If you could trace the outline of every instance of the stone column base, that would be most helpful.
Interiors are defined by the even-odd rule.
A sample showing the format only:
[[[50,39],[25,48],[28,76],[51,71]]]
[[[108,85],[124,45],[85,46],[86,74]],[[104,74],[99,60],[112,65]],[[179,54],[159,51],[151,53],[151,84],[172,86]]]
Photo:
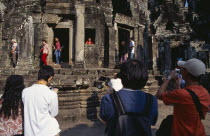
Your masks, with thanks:
[[[85,67],[85,63],[83,62],[75,62],[74,64],[74,68],[80,69],[84,69]]]

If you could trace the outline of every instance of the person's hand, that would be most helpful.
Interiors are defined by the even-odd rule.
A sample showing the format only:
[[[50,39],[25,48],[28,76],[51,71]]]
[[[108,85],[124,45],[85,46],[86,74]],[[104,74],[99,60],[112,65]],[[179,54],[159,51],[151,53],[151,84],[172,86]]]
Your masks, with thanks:
[[[168,78],[169,77],[171,79],[175,79],[177,76],[177,74],[175,70],[172,70],[169,74]]]
[[[176,76],[174,79],[175,83],[175,88],[180,89],[181,89],[181,85],[180,87],[181,83],[181,77],[180,76]]]
[[[57,93],[58,93],[59,89],[57,88],[53,88],[53,91]]]

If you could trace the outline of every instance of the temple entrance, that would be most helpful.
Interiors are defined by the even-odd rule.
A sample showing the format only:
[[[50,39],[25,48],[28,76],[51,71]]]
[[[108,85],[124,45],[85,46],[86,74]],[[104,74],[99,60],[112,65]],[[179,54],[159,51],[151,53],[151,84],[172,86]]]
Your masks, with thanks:
[[[61,61],[64,62],[69,62],[69,29],[67,28],[55,28],[54,31],[54,39],[55,37],[59,38],[62,48],[61,57]],[[53,59],[54,61],[55,63],[55,58]],[[55,43],[54,44],[55,46]]]
[[[55,37],[57,37],[60,41],[62,48],[61,56],[61,60],[63,63],[61,66],[61,68],[66,68],[70,66],[68,65],[73,65],[75,53],[74,41],[74,37],[73,35],[74,31],[73,22],[71,21],[67,22],[60,22],[57,24],[49,24],[48,31],[48,44],[51,45],[55,45]],[[48,61],[51,63],[49,64],[54,64],[55,60],[55,56],[54,51],[52,46],[49,46],[50,53],[49,54]]]
[[[119,29],[118,27],[118,38],[119,36],[118,41],[119,44],[118,45],[118,50],[119,52],[118,57],[119,59],[118,60],[120,61],[122,49],[122,41],[125,41],[126,46],[129,46],[130,32],[128,29],[125,29],[120,27]]]
[[[178,66],[177,65],[178,60],[184,60],[185,58],[184,53],[185,55],[184,50],[184,48],[182,47],[173,47],[175,48],[171,48],[171,63],[172,67],[170,68],[174,69]]]

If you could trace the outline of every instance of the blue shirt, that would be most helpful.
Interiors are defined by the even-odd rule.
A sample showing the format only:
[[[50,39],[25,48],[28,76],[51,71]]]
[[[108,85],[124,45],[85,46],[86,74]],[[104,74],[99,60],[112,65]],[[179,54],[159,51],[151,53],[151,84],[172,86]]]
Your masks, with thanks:
[[[126,112],[132,112],[143,113],[146,102],[146,93],[138,90],[121,89],[118,93],[121,99],[123,105]],[[111,99],[109,94],[108,94],[104,96],[103,97],[101,101],[100,112],[100,116],[104,121],[108,122],[114,118],[115,114],[114,107]],[[158,114],[158,105],[157,100],[155,96],[153,96],[153,103],[150,112],[151,125],[155,125],[157,120]]]

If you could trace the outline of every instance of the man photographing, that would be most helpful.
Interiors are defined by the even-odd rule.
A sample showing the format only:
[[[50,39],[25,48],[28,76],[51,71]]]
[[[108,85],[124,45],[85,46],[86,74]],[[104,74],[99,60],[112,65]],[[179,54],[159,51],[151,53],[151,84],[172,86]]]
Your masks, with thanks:
[[[173,105],[174,107],[174,112],[172,127],[171,136],[180,136],[178,135],[187,136],[206,136],[203,124],[202,125],[201,119],[205,119],[205,115],[209,110],[210,101],[210,97],[208,91],[200,84],[200,80],[203,75],[205,74],[206,70],[206,68],[204,64],[201,60],[195,59],[191,59],[187,61],[178,61],[178,65],[181,69],[181,74],[186,83],[185,88],[181,89],[180,86],[180,81],[175,71],[171,72],[168,77],[163,83],[159,89],[156,94],[156,97],[161,100],[167,105]],[[167,91],[167,86],[168,88],[169,82],[173,79],[175,80],[174,84],[176,84],[177,89],[171,91]],[[198,98],[197,102],[198,101],[200,102],[200,106],[198,107],[192,96],[193,92]]]
[[[38,79],[37,83],[23,90],[22,96],[22,100],[24,104],[24,135],[29,136],[54,136],[58,134],[60,132],[59,125],[55,117],[58,113],[58,98],[57,93],[49,89],[49,87],[45,86],[53,79],[54,73],[54,69],[50,66],[46,65],[41,68],[38,73]]]

